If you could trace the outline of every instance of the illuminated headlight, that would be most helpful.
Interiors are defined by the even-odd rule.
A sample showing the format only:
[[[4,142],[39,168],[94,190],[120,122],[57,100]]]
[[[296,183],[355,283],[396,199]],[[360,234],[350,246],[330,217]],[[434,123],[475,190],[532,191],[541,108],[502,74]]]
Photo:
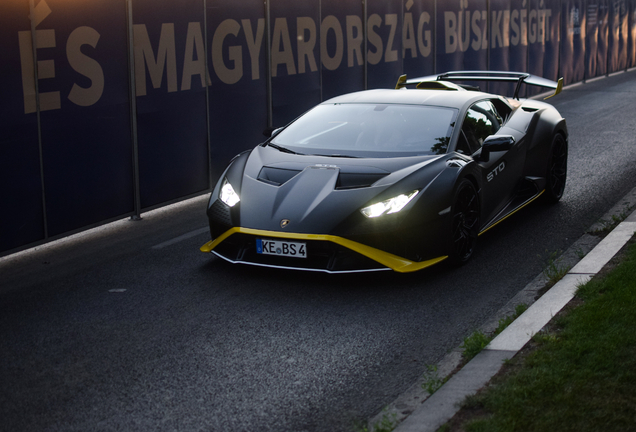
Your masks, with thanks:
[[[371,218],[378,217],[387,214],[395,213],[401,210],[420,192],[416,190],[406,194],[402,194],[392,198],[369,206],[361,209],[361,211],[366,217]]]
[[[237,204],[240,200],[239,196],[234,190],[230,183],[225,178],[219,195],[220,200],[230,207],[232,207]]]

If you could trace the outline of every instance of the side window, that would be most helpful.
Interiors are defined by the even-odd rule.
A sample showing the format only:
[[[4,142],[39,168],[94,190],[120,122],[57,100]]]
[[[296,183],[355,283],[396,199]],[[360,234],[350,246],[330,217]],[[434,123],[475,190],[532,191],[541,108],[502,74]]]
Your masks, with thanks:
[[[469,144],[465,134],[463,131],[460,131],[460,135],[457,143],[456,150],[459,153],[466,155],[472,155],[474,152]]]
[[[502,125],[503,120],[490,101],[482,101],[474,104],[468,111],[462,126],[462,131],[465,137],[471,152],[472,153],[476,152],[482,145],[484,141],[487,137],[496,133]]]
[[[512,110],[507,104],[502,101],[498,99],[493,99],[492,102],[496,110],[496,112],[503,120],[502,124],[503,123],[505,123],[508,119],[512,111]]]

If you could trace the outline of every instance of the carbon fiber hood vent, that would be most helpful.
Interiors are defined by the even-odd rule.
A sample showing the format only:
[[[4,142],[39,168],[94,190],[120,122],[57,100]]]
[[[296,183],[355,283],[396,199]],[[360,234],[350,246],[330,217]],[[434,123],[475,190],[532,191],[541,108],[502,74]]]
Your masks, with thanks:
[[[335,189],[350,189],[368,187],[389,174],[388,172],[371,167],[346,166],[338,168],[339,173]],[[279,167],[265,166],[260,171],[257,178],[259,181],[276,186],[281,186],[303,171],[295,167]]]
[[[289,169],[269,167],[263,167],[259,173],[257,179],[263,182],[277,186],[279,186],[285,183],[302,171],[302,170],[293,169]]]
[[[336,185],[336,189],[352,189],[356,188],[369,187],[379,180],[386,176],[388,174],[368,173],[346,173],[340,172]]]

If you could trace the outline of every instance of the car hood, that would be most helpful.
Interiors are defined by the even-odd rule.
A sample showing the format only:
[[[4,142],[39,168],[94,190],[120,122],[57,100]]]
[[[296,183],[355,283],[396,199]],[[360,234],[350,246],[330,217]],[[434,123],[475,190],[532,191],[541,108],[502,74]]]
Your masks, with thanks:
[[[259,146],[252,151],[246,163],[240,189],[240,223],[242,227],[273,231],[281,231],[281,220],[289,220],[285,231],[301,233],[331,233],[339,223],[353,215],[366,205],[403,193],[426,187],[445,166],[447,155],[388,158],[342,158],[287,154],[272,148]]]

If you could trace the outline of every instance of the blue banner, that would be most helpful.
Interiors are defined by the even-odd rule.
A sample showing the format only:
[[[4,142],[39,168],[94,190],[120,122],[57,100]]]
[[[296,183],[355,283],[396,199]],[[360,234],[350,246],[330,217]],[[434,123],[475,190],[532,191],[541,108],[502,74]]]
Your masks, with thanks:
[[[271,0],[270,5],[271,50],[272,80],[273,120],[274,127],[283,126],[321,101],[320,72],[320,15],[319,2],[301,2],[293,0]]]
[[[437,24],[436,28],[437,38],[436,68],[438,73],[454,70],[487,70],[489,40],[488,31],[488,6],[486,0],[474,0],[469,2],[465,0],[451,0],[437,3]]]
[[[207,5],[208,47],[211,54],[208,60],[211,80],[209,104],[211,109],[209,114],[211,150],[212,180],[216,179],[232,157],[241,151],[253,147],[264,139],[262,132],[268,127],[267,98],[267,41],[265,15],[265,9],[261,0],[208,0]]]
[[[402,4],[400,0],[370,0],[367,4],[367,72],[368,76],[367,85],[368,89],[381,88],[391,88],[395,86],[397,79],[402,73],[402,23],[403,17]]]
[[[627,59],[627,63],[628,67],[636,67],[636,0],[629,0],[629,38]]]
[[[419,0],[417,1],[406,1],[404,8],[404,14],[402,30],[403,71],[410,77],[428,76],[435,73],[435,0]]]
[[[561,37],[561,70],[560,75],[564,77],[564,82],[566,85],[574,82],[582,81],[585,77],[585,33],[586,27],[585,0],[562,0],[562,15],[563,19]]]
[[[585,79],[596,77],[597,72],[599,27],[598,17],[599,9],[598,0],[587,0],[586,9],[586,19],[585,50]]]
[[[526,72],[529,70],[528,61],[529,52],[528,47],[528,14],[529,12],[527,0],[511,0],[510,37],[510,71]],[[524,85],[521,89],[519,96],[522,97],[526,96],[527,90]]]
[[[206,114],[206,91],[204,25],[204,0],[181,0],[177,2],[157,2],[153,0],[135,0],[133,4],[135,76],[139,157],[140,192],[142,208],[148,208],[205,190],[209,187],[209,159]]]
[[[489,70],[498,71],[525,71],[527,54],[527,29],[524,33],[526,26],[524,19],[527,19],[527,8],[522,8],[521,2],[509,0],[490,0],[489,37]],[[497,83],[493,82],[483,89],[496,94],[513,95],[516,85],[512,83]],[[481,88],[486,86],[482,83]]]
[[[45,238],[42,188],[41,183],[35,84],[31,26],[28,0],[5,0],[0,3],[0,49],[3,65],[0,69],[0,117],[2,121],[2,132],[0,136],[0,236],[0,251],[7,251]],[[40,74],[41,81],[48,79],[46,74]],[[41,36],[43,30],[36,30],[36,35]],[[38,53],[44,49],[41,44]]]
[[[133,212],[133,191],[132,154],[127,57],[126,4],[124,0],[97,0],[79,3],[62,0],[40,0],[34,12],[36,28],[43,30],[36,42],[43,48],[38,50],[41,131],[48,234],[54,236]]]
[[[607,73],[608,55],[608,36],[609,4],[609,0],[589,0],[588,6],[596,4],[597,8],[597,24],[598,28],[597,39],[596,66],[596,76],[600,76]]]
[[[627,52],[629,40],[628,29],[629,18],[628,15],[628,5],[626,0],[615,0],[610,3],[608,33],[608,73],[626,69],[627,65]]]
[[[528,25],[529,57],[529,72],[534,75],[541,76],[556,81],[559,77],[559,48],[561,13],[560,2],[556,0],[551,1],[541,0],[529,0]],[[543,89],[528,88],[528,95],[536,94],[546,90]]]
[[[356,91],[364,89],[364,26],[362,17],[363,13],[362,3],[352,2],[344,2],[340,0],[321,0],[321,8],[322,22],[320,28],[320,34],[322,86],[322,99],[325,100],[344,93]]]

